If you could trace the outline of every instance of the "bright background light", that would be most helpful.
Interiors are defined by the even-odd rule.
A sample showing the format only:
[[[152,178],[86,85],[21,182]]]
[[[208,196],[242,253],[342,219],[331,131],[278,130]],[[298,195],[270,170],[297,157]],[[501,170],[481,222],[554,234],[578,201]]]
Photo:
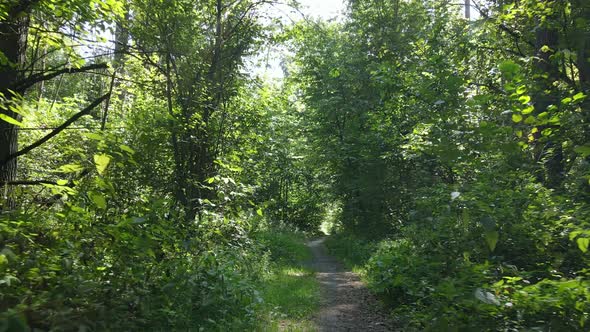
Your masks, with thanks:
[[[344,0],[298,0],[302,6],[301,10],[305,15],[316,18],[320,18],[326,20],[334,19],[341,17],[345,8]]]
[[[268,14],[273,17],[282,19],[285,24],[290,24],[301,21],[304,17],[313,20],[320,19],[325,21],[340,20],[344,19],[344,10],[346,9],[345,0],[298,0],[300,5],[298,11],[286,5],[273,5],[266,8]],[[280,79],[284,77],[283,70],[281,64],[288,52],[284,47],[277,46],[265,50],[260,54],[247,60],[248,64],[245,69],[252,74],[267,79]]]

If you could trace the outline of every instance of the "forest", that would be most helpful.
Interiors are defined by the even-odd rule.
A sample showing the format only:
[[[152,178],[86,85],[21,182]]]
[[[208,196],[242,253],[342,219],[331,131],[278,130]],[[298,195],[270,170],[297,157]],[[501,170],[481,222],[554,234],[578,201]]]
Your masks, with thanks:
[[[589,331],[590,321],[590,0],[347,0],[341,18],[328,20],[300,15],[298,1],[260,0],[0,0],[0,331],[314,331],[313,318],[321,306],[321,285],[308,263],[311,254],[304,242],[324,236],[329,253],[359,275],[398,331]],[[273,61],[280,61],[277,78],[265,74]],[[284,11],[292,11],[299,19],[285,19]]]

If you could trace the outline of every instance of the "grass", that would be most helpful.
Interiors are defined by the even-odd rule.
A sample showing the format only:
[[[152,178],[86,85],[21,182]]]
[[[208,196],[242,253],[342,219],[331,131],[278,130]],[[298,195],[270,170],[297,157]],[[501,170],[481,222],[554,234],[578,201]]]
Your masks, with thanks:
[[[276,331],[291,331],[295,332],[302,331],[316,331],[312,318],[313,314],[318,311],[320,298],[320,288],[313,271],[305,265],[311,258],[310,250],[304,245],[305,239],[301,234],[283,231],[264,234],[260,237],[271,252],[273,259],[273,266],[270,273],[264,281],[262,286],[261,295],[264,301],[261,320],[258,330],[271,332]]]
[[[280,268],[272,274],[265,284],[262,294],[265,304],[266,321],[263,331],[311,331],[315,330],[311,318],[318,308],[319,298],[319,286],[312,271],[304,268],[291,266]]]

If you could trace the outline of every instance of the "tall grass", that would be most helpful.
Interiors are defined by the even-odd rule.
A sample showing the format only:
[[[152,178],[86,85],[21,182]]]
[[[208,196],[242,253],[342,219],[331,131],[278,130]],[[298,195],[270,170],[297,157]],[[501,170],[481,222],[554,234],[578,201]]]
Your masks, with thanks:
[[[314,273],[308,266],[312,258],[310,250],[305,244],[306,239],[304,234],[292,230],[280,228],[266,230],[257,234],[256,238],[271,255],[271,269],[264,279],[260,288],[263,301],[261,319],[258,329],[260,331],[316,331],[317,329],[312,321],[314,313],[318,310],[320,298],[319,282],[315,279]]]

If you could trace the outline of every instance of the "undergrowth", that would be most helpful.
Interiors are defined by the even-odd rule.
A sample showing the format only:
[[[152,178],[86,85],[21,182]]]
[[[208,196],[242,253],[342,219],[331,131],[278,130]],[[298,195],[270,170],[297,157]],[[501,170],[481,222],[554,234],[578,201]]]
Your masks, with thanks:
[[[261,282],[261,297],[263,301],[261,312],[262,317],[257,329],[261,331],[312,331],[316,330],[311,318],[319,305],[319,285],[307,263],[311,260],[311,254],[309,248],[305,246],[305,235],[286,229],[276,229],[259,233],[255,237],[269,253],[271,258],[270,271]]]
[[[338,234],[332,236],[326,243],[331,253],[342,259],[352,268],[359,271],[371,290],[383,300],[390,309],[393,318],[404,331],[520,331],[524,330],[545,331],[585,331],[590,293],[590,285],[584,277],[568,277],[556,271],[554,276],[542,279],[535,275],[540,272],[522,270],[513,265],[492,260],[476,261],[467,254],[460,260],[445,259],[446,252],[437,252],[419,246],[411,239],[384,240],[371,242],[348,235]]]

